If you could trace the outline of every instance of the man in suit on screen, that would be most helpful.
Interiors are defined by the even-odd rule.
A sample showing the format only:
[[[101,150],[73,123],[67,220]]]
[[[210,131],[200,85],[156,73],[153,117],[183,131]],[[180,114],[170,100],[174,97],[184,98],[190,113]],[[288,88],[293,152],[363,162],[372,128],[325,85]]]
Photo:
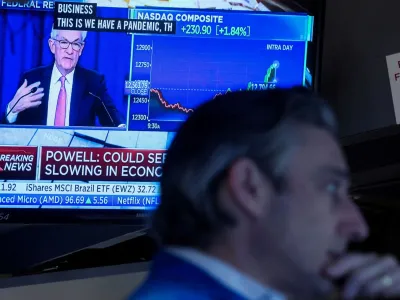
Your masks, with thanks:
[[[102,126],[111,127],[124,127],[124,122],[113,101],[108,93],[104,76],[94,71],[79,66],[78,62],[84,48],[87,32],[80,31],[58,30],[53,28],[48,42],[50,50],[54,55],[54,64],[40,67],[27,71],[22,75],[19,87],[12,100],[8,103],[4,120],[5,124],[26,125],[71,126],[96,126],[96,116]]]

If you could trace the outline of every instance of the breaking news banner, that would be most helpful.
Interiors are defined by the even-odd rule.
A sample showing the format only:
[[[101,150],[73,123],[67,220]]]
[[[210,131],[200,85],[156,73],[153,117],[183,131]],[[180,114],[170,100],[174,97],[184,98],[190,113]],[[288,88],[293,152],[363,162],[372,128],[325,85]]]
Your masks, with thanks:
[[[67,30],[94,31],[114,32],[135,33],[162,34],[175,34],[176,30],[176,21],[155,21],[132,19],[110,18],[101,18],[96,16],[96,4],[63,2],[55,2],[54,19],[54,29]]]
[[[0,146],[0,179],[7,180],[36,180],[37,158],[37,147],[30,146],[18,147]]]
[[[41,151],[40,170],[40,180],[62,180],[97,181],[129,181],[144,182],[159,181],[162,174],[162,168],[166,155],[165,150],[149,150],[127,149],[99,148],[83,148],[47,147],[43,146]]]

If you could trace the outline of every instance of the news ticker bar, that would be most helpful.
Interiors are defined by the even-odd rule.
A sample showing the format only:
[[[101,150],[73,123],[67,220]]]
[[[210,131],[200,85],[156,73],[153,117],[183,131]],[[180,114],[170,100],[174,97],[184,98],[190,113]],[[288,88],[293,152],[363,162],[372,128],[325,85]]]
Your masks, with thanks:
[[[272,40],[312,41],[314,18],[304,13],[282,13],[244,12],[240,10],[224,10],[169,8],[140,6],[134,1],[129,1],[129,7],[109,7],[105,4],[88,3],[82,0],[71,2],[62,2],[51,0],[39,0],[22,3],[18,1],[2,0],[0,4],[1,9],[36,10],[53,12],[55,19],[55,28],[94,31],[129,32],[139,34],[163,34],[179,36],[191,36],[204,37],[217,36],[221,38],[246,38]],[[125,10],[129,17],[125,19],[118,18],[122,14],[116,13],[114,19],[112,13],[107,13],[107,18],[101,17],[104,11],[111,12]]]
[[[54,10],[54,28],[59,29],[110,32],[121,32],[137,34],[150,34],[205,37],[234,38],[247,38],[268,40],[299,41],[312,41],[313,17],[303,14],[245,14],[238,12],[207,11],[201,10],[195,11],[191,10],[138,7],[129,11],[129,18],[102,18],[97,12],[97,3],[76,3],[56,2]],[[283,28],[286,30],[265,30],[265,28]]]
[[[54,10],[54,29],[73,30],[96,31],[134,33],[151,34],[175,34],[176,30],[176,21],[160,20],[148,20],[113,18],[102,18],[97,15],[97,3],[80,3],[56,2]]]
[[[86,181],[84,182],[95,181],[144,182],[157,182],[162,174],[162,165],[164,162],[166,154],[165,150],[150,150],[128,149],[101,148],[53,147],[41,146],[43,147],[29,146],[0,146],[0,179],[5,180],[25,180]]]
[[[202,37],[217,36],[221,38],[248,38],[277,40],[312,41],[313,17],[305,14],[287,14],[247,13],[243,14],[243,11],[201,10],[189,10],[173,8],[153,8],[146,6],[141,7],[136,5],[118,8],[126,10],[129,18],[110,17],[109,13],[106,18],[102,17],[98,9],[111,11],[116,8],[102,7],[96,3],[76,2],[42,1],[29,1],[29,5],[11,1],[0,1],[2,9],[31,9],[53,11],[54,15],[54,28],[61,29],[112,32],[119,32],[139,34],[154,34],[184,36],[194,36]],[[284,30],[277,30],[277,28],[284,28]]]
[[[240,15],[231,12],[211,11],[206,12],[201,10],[197,11],[163,9],[161,8],[137,7],[131,10],[129,18],[103,18],[97,14],[97,3],[56,2],[54,9],[54,28],[58,29],[111,32],[121,32],[139,34],[152,34],[205,37],[215,36],[227,38],[249,38],[275,40],[312,41],[313,17],[303,14],[283,14],[279,15],[242,13]],[[276,28],[285,28],[285,30],[276,30]],[[272,28],[275,30],[265,30],[265,28]]]
[[[160,187],[159,183],[141,183],[119,184],[103,184],[95,183],[97,184],[77,183],[34,183],[12,182],[2,182],[0,185],[0,195],[15,194],[27,194],[50,193],[54,193],[64,195],[85,195],[98,194],[102,195],[111,193],[116,196],[158,196],[160,193]]]
[[[83,208],[102,208],[104,209],[109,208],[116,209],[114,208],[137,209],[155,209],[160,203],[160,196],[131,196],[109,195],[85,195],[63,194],[38,194],[4,194],[0,193],[0,207],[7,207],[14,208],[18,207],[33,208]]]

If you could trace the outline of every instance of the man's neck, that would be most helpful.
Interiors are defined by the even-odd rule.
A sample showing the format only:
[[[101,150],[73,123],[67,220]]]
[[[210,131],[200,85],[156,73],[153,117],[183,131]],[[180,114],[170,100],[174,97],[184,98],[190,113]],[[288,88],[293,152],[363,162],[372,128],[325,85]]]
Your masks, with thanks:
[[[60,66],[56,64],[56,67],[61,74],[62,76],[66,76],[71,73],[74,69],[64,70],[66,69],[64,69]]]

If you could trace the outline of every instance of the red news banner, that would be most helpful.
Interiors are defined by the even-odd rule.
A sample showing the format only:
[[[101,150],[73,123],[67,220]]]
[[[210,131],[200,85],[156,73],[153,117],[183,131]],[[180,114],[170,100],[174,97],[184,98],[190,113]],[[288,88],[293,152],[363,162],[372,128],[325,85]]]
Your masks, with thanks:
[[[37,158],[37,147],[25,146],[17,147],[19,146],[14,146],[10,147],[6,146],[0,146],[0,179],[5,180],[36,180]]]
[[[165,150],[140,150],[136,149],[78,148],[42,147],[40,166],[40,180],[67,180],[90,181],[159,181],[162,174],[162,168],[166,155]]]

